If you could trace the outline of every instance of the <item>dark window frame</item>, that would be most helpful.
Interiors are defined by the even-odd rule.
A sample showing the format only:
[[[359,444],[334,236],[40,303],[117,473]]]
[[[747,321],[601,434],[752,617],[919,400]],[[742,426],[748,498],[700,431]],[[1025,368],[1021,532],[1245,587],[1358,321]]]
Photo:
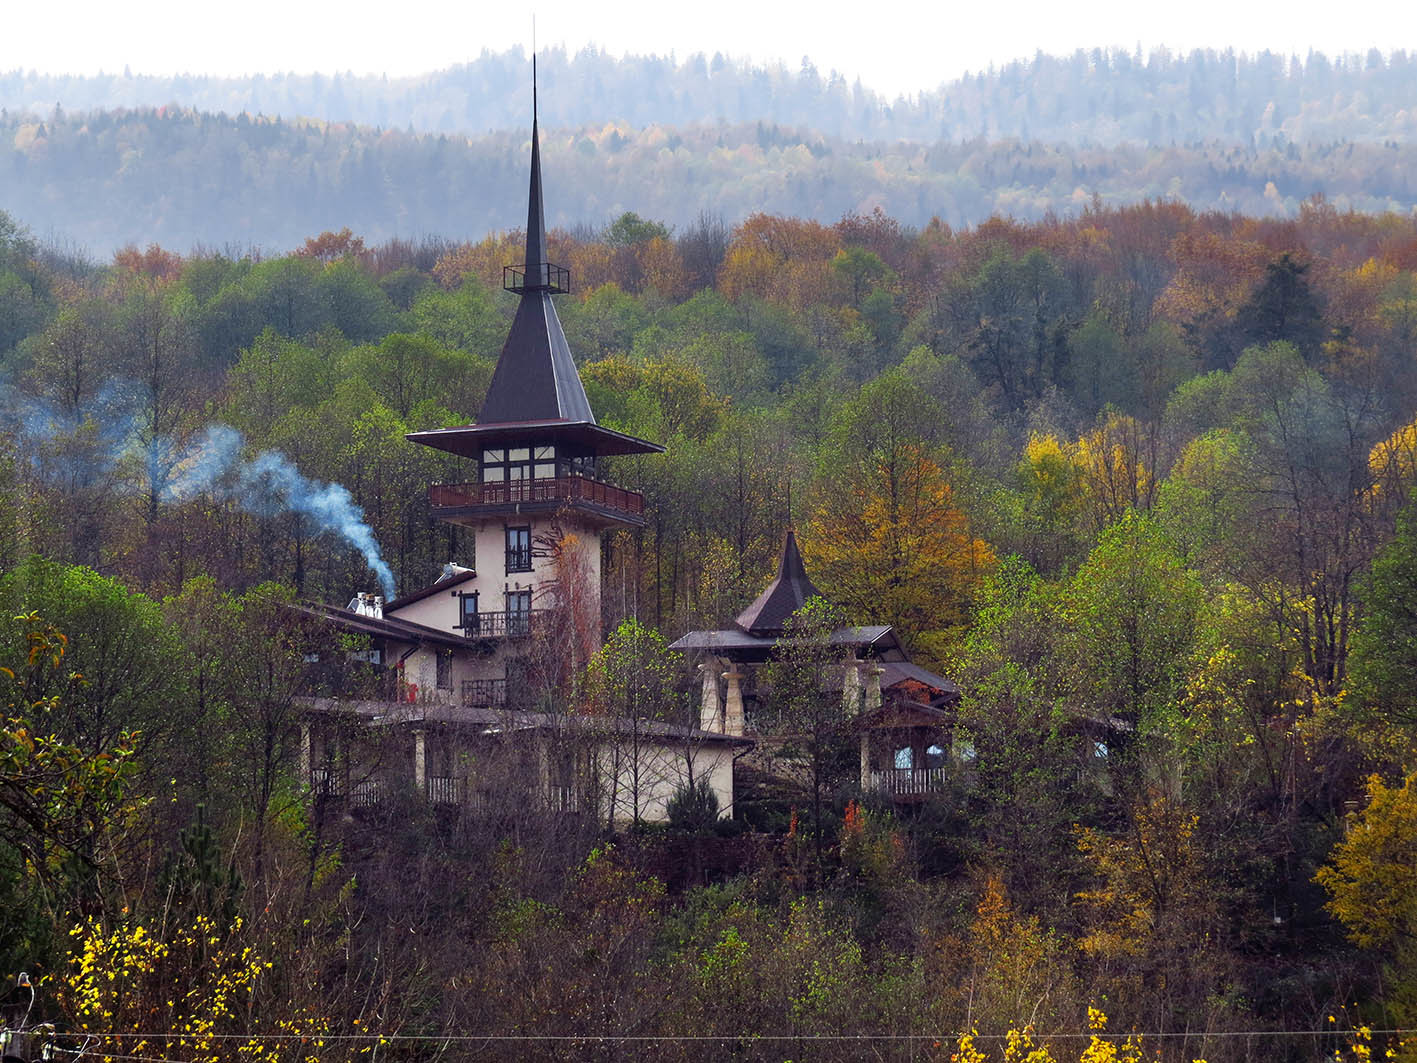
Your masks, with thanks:
[[[476,591],[459,595],[460,626],[466,634],[476,633],[480,626],[479,592]],[[470,600],[472,609],[467,608]]]
[[[507,574],[531,572],[533,567],[531,525],[506,525],[505,530],[505,570]],[[524,541],[514,546],[513,541],[514,532],[524,536]]]

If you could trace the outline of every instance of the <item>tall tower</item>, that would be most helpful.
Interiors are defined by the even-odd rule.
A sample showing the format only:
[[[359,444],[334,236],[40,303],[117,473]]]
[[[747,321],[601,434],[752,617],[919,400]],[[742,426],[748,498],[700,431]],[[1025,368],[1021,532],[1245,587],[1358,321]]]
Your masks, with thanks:
[[[408,440],[475,460],[476,476],[470,483],[431,485],[429,499],[436,516],[474,530],[476,574],[459,585],[461,628],[469,638],[496,638],[532,634],[540,610],[552,607],[561,574],[544,551],[536,548],[556,527],[565,539],[573,537],[580,562],[574,566],[581,599],[599,634],[601,537],[607,528],[643,526],[643,497],[602,479],[602,457],[662,452],[664,447],[597,425],[551,297],[570,292],[569,271],[547,260],[533,58],[533,118],[525,262],[504,267],[503,287],[521,298],[476,424],[408,434]]]

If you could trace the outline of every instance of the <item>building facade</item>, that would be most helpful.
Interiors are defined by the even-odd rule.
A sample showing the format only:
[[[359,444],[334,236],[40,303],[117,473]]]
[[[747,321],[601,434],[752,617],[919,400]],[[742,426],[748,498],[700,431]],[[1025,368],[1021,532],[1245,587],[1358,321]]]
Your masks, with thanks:
[[[447,567],[435,583],[390,602],[360,594],[346,610],[308,606],[322,621],[362,638],[375,690],[312,695],[302,743],[302,769],[318,793],[360,804],[378,803],[393,786],[410,785],[436,803],[486,809],[505,797],[515,804],[600,816],[608,823],[665,819],[673,796],[695,784],[711,787],[721,816],[732,814],[734,757],[748,742],[739,735],[661,722],[585,715],[564,702],[571,678],[601,643],[601,541],[607,530],[643,526],[643,497],[607,481],[605,458],[663,452],[661,446],[597,424],[552,300],[570,289],[569,271],[547,261],[538,128],[533,118],[525,261],[504,269],[503,285],[520,300],[484,402],[474,424],[409,434],[408,440],[468,459],[466,482],[430,485],[428,499],[433,515],[470,530],[475,556]]]

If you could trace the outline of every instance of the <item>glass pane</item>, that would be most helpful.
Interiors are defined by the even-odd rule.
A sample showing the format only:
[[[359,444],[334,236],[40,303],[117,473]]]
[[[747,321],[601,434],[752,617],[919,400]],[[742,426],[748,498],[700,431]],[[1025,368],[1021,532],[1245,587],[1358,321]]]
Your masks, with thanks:
[[[521,448],[511,448],[508,453],[509,455],[508,460],[513,462],[518,461],[525,461],[529,460],[530,454],[529,448],[523,447]]]
[[[894,767],[899,770],[910,770],[913,766],[913,750],[909,747],[903,747],[895,751],[894,756]]]
[[[534,468],[534,477],[537,479],[554,479],[556,475],[556,468],[554,464],[537,464]]]
[[[555,456],[555,448],[551,446],[535,447],[535,459],[539,461],[546,460],[554,460]]]
[[[505,451],[498,449],[484,449],[482,453],[482,462],[500,462],[505,460]]]
[[[487,483],[500,483],[505,481],[506,469],[502,466],[493,466],[491,467],[484,467],[482,471],[482,482]]]
[[[513,465],[508,467],[509,479],[515,481],[525,480],[530,478],[530,474],[529,467],[525,465]]]

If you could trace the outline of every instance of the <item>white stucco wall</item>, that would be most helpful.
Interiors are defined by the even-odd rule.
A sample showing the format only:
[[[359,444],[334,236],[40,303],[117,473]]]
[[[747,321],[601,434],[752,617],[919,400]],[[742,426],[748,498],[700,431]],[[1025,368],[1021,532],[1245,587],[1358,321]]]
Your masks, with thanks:
[[[691,774],[695,781],[707,777],[718,799],[719,818],[731,817],[733,797],[733,746],[717,742],[701,742],[687,749],[683,742],[670,743],[641,737],[637,748],[629,736],[622,736],[619,740],[600,744],[595,755],[602,819],[607,818],[613,802],[615,822],[631,823],[638,803],[640,821],[662,822],[668,819],[668,804],[680,788],[688,784]],[[638,765],[638,793],[636,789],[636,765]]]

